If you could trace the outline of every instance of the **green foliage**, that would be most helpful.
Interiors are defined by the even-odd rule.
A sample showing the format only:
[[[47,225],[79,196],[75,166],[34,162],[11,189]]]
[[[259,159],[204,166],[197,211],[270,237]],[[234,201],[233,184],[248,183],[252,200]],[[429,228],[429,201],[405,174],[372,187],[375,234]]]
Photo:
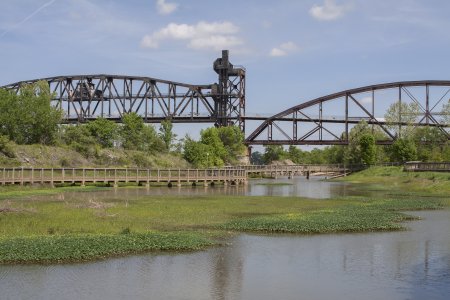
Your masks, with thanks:
[[[160,131],[159,136],[162,140],[164,143],[167,152],[171,151],[173,145],[175,141],[177,136],[173,131],[173,124],[169,121],[171,120],[164,120],[163,122],[162,120],[159,130]]]
[[[118,128],[117,124],[112,121],[100,117],[95,120],[87,123],[86,127],[90,134],[96,141],[99,144],[104,148],[108,148],[113,147],[114,143],[118,137]]]
[[[122,119],[123,125],[120,131],[120,133],[122,140],[122,145],[124,149],[131,150],[138,150],[152,152],[156,152],[163,151],[165,147],[164,143],[157,134],[153,126],[146,126],[144,122],[140,116],[135,113],[130,113],[125,115],[124,115]]]
[[[365,200],[364,204],[356,204],[330,209],[319,210],[308,213],[294,213],[271,216],[265,216],[253,218],[245,218],[234,220],[219,227],[227,230],[250,231],[275,232],[308,233],[357,232],[399,230],[405,228],[398,222],[415,218],[398,212],[404,210],[435,209],[442,208],[442,204],[437,201],[429,201],[426,199],[390,199],[381,201],[377,200]]]
[[[201,143],[210,147],[209,149],[210,149],[207,155],[209,155],[220,160],[225,161],[227,160],[227,151],[225,148],[224,144],[220,138],[218,128],[214,127],[210,127],[203,130],[201,130],[200,134],[201,136],[200,141]]]
[[[417,159],[417,149],[415,144],[412,139],[406,139],[400,138],[395,141],[389,148],[390,155],[392,161],[399,162],[413,161]]]
[[[97,154],[100,147],[97,143],[97,140],[92,136],[90,131],[86,125],[78,125],[74,126],[68,126],[64,127],[62,138],[63,142],[70,147],[81,154],[86,157],[95,157]]]
[[[7,136],[4,136],[0,135],[0,153],[3,153],[6,157],[11,158],[15,158],[15,154],[11,143]]]
[[[184,144],[184,158],[196,167],[211,167],[215,166],[219,167],[225,164],[234,164],[237,162],[238,156],[242,154],[245,149],[243,142],[244,136],[238,127],[234,126],[228,127],[219,127],[221,128],[211,127],[201,131],[201,137],[199,142],[194,141],[190,137],[186,137]]]
[[[359,144],[361,155],[361,159],[364,165],[373,165],[376,161],[376,150],[375,139],[373,135],[369,134],[364,134],[366,135],[361,136],[359,140]]]
[[[303,151],[299,148],[292,145],[288,147],[288,150],[287,157],[295,163],[297,164],[308,163],[307,152]]]
[[[220,167],[224,165],[223,160],[217,155],[213,146],[205,144],[204,143],[195,141],[188,137],[186,137],[184,147],[184,158],[194,166],[198,168],[207,168],[216,166]]]
[[[262,153],[258,151],[255,151],[251,153],[251,164],[258,165],[260,165],[264,164],[263,154]]]
[[[264,161],[266,164],[270,164],[271,162],[281,160],[286,158],[286,154],[283,148],[283,146],[279,145],[267,145],[269,146],[265,146],[265,151],[263,157]]]
[[[227,126],[225,127],[221,127],[217,128],[218,135],[224,146],[226,151],[226,156],[222,159],[227,163],[232,164],[237,162],[238,156],[242,155],[245,151],[245,146],[243,143],[245,138],[244,134],[238,126]]]
[[[435,162],[444,161],[445,149],[448,145],[446,144],[447,140],[447,136],[438,128],[434,127],[430,127],[421,127],[414,130],[412,138],[417,148],[417,159],[421,161],[433,161]]]
[[[197,250],[202,249],[213,244],[212,242],[201,235],[196,233],[156,233],[152,232],[144,233],[131,233],[129,228],[124,228],[120,234],[112,235],[73,235],[57,236],[59,235],[14,238],[0,240],[0,263],[48,263],[78,261],[85,261],[102,258],[109,256],[152,251],[172,250]],[[54,234],[54,229],[49,227],[49,234]]]
[[[384,116],[386,121],[389,125],[387,127],[395,133],[397,137],[401,137],[406,138],[410,137],[414,129],[411,125],[415,122],[418,116],[420,111],[419,106],[415,103],[396,102],[390,105]],[[396,121],[409,124],[406,126],[395,125]]]
[[[11,140],[19,144],[32,144],[37,143],[46,144],[50,144],[54,143],[58,129],[62,116],[62,110],[54,108],[50,104],[52,96],[47,82],[41,81],[31,85],[26,85],[20,88],[18,95],[8,91],[0,90],[0,135],[6,135]]]

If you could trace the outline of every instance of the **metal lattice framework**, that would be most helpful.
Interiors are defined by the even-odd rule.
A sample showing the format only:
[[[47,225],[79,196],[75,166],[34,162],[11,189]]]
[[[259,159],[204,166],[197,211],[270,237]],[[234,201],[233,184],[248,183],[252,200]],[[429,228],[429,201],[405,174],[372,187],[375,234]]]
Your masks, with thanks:
[[[18,82],[2,87],[18,92],[23,84],[31,84],[42,80],[48,82],[50,90],[53,94],[52,105],[65,111],[64,123],[83,123],[100,117],[119,122],[125,114],[134,112],[141,116],[146,123],[158,123],[164,120],[168,119],[175,123],[214,123],[218,126],[239,125],[244,131],[245,97],[245,69],[241,67],[235,67],[228,62],[228,51],[224,50],[221,58],[217,59],[213,67],[219,75],[219,83],[204,85],[195,85],[145,77],[108,75],[104,74],[94,75],[61,76]]]
[[[383,132],[386,138],[376,142],[380,144],[391,144],[398,136],[393,127],[398,129],[407,126],[430,126],[437,127],[450,140],[449,124],[445,124],[444,117],[450,117],[441,110],[443,104],[448,103],[448,97],[450,93],[450,81],[411,81],[380,84],[343,91],[315,99],[290,108],[269,118],[251,117],[246,117],[246,120],[263,121],[246,139],[246,145],[317,145],[348,144],[349,129],[363,120],[372,126],[373,130],[377,129]],[[405,122],[401,110],[397,121],[388,123],[383,117],[377,117],[376,112],[383,116],[386,111],[386,103],[403,103],[414,103],[419,111],[412,122]]]

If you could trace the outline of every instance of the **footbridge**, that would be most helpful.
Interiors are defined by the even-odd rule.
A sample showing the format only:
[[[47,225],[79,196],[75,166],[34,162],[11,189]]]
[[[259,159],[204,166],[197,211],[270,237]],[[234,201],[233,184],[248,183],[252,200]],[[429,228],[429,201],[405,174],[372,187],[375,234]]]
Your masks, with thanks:
[[[212,123],[218,126],[238,125],[246,135],[245,144],[250,145],[346,145],[349,141],[349,134],[352,127],[364,120],[377,134],[377,144],[390,144],[398,138],[410,127],[426,126],[438,128],[445,142],[450,140],[450,103],[450,81],[442,80],[406,81],[371,85],[342,91],[308,101],[304,101],[269,117],[246,114],[246,68],[230,64],[228,50],[222,50],[222,56],[214,61],[213,68],[218,76],[217,83],[199,85],[183,83],[146,77],[109,75],[110,74],[61,76],[17,82],[2,87],[19,93],[21,86],[42,80],[48,83],[53,96],[52,105],[64,111],[63,123],[83,123],[101,117],[120,123],[126,113],[137,113],[146,123],[158,123],[164,120],[169,120],[174,123]],[[395,104],[397,109],[391,112],[389,119],[385,119],[386,109]],[[254,130],[249,132],[249,126]]]
[[[241,169],[244,169],[249,177],[257,176],[274,178],[281,177],[286,177],[291,178],[295,176],[305,176],[308,178],[315,175],[319,176],[337,176],[346,174],[350,173],[354,171],[361,170],[363,167],[359,165],[329,164],[299,164],[295,165],[247,165],[237,166]]]

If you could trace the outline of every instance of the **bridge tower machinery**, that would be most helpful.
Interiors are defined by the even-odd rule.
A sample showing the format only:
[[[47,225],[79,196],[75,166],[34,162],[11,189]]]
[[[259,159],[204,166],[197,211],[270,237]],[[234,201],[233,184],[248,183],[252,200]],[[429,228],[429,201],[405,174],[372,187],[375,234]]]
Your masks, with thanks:
[[[245,81],[246,71],[244,67],[240,66],[235,66],[229,62],[229,54],[228,50],[222,50],[222,57],[215,60],[213,67],[218,76],[219,83],[212,86],[212,93],[215,99],[216,125],[217,127],[225,126],[238,125],[242,132],[245,132]]]

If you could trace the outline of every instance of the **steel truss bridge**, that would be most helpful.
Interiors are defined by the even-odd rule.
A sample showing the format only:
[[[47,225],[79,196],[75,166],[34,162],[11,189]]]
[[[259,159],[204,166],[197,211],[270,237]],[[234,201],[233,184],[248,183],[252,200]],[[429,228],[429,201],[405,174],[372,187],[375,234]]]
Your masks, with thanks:
[[[164,120],[170,120],[174,123],[214,123],[218,126],[238,125],[244,132],[245,98],[245,68],[238,66],[233,66],[228,60],[228,51],[224,50],[221,57],[215,61],[213,67],[218,75],[218,83],[203,85],[197,85],[175,82],[147,77],[143,77],[108,75],[87,75],[63,76],[39,79],[14,83],[3,87],[18,92],[21,86],[39,81],[46,81],[50,85],[50,90],[53,94],[52,105],[65,111],[64,123],[82,123],[102,117],[119,122],[125,114],[134,112],[141,116],[146,123],[158,123]]]
[[[120,122],[125,114],[134,112],[141,116],[146,123],[158,123],[164,120],[169,120],[174,123],[213,123],[217,126],[238,125],[245,134],[247,122],[255,130],[246,136],[245,144],[250,145],[348,145],[350,128],[364,120],[375,131],[382,132],[384,137],[376,142],[380,144],[389,144],[399,137],[406,126],[429,126],[438,128],[449,141],[450,116],[442,111],[443,105],[449,103],[450,89],[450,81],[413,81],[379,84],[342,91],[299,104],[270,117],[250,116],[245,114],[246,106],[245,86],[246,74],[245,67],[231,65],[227,50],[222,50],[222,57],[215,60],[213,67],[218,76],[218,83],[199,85],[181,83],[147,77],[107,75],[89,75],[63,76],[18,82],[2,87],[19,93],[21,86],[43,80],[48,83],[53,94],[52,105],[65,111],[64,123],[83,123],[101,117]],[[413,118],[399,108],[397,120],[388,122],[383,117],[387,108],[393,103],[415,105],[419,110]]]
[[[390,144],[398,138],[406,127],[429,126],[438,128],[446,138],[450,141],[450,124],[447,123],[450,118],[449,112],[442,112],[443,104],[449,105],[450,87],[450,81],[406,81],[374,85],[347,90],[311,100],[292,107],[268,118],[246,116],[244,120],[252,120],[261,122],[257,127],[246,139],[247,145],[345,145],[349,143],[349,129],[364,120],[372,129],[383,133],[384,138],[377,140],[377,144]],[[396,121],[387,122],[383,117],[388,107],[396,102],[398,108],[395,117]],[[401,112],[404,103],[417,108],[416,112]]]

